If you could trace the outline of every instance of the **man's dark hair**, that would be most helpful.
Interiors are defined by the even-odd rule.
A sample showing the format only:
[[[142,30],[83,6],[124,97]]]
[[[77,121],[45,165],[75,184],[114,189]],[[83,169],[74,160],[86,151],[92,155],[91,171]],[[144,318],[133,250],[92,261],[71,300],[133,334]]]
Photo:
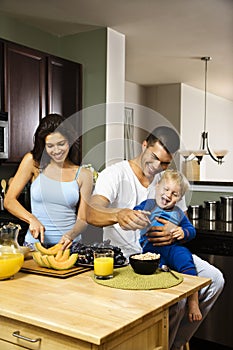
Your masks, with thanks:
[[[179,136],[175,130],[169,127],[165,126],[161,126],[156,128],[150,133],[146,139],[147,143],[147,146],[153,146],[155,142],[159,142],[166,150],[168,153],[172,154],[176,152],[179,148],[180,146],[180,140]]]

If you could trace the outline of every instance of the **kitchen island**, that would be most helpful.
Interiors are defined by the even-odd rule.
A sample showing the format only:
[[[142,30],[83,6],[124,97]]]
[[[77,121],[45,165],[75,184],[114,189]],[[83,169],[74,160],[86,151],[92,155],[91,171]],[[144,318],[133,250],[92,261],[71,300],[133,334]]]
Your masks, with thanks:
[[[74,349],[85,350],[89,349],[112,350],[168,350],[168,311],[170,306],[210,283],[210,279],[185,275],[182,283],[167,289],[145,290],[122,290],[99,285],[92,280],[93,270],[65,279],[30,274],[19,272],[12,279],[0,281],[0,293],[1,297],[0,312],[0,348],[4,350],[23,349],[21,348],[47,350]]]

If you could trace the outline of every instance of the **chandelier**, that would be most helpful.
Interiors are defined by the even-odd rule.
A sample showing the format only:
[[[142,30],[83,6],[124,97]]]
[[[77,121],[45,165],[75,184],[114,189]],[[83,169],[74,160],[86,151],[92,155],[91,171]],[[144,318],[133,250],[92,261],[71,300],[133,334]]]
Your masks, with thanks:
[[[217,162],[218,164],[222,164],[224,156],[227,154],[227,150],[214,150],[213,153],[210,149],[208,139],[208,133],[206,130],[207,107],[207,63],[213,58],[206,56],[201,58],[201,60],[205,62],[205,83],[204,104],[204,129],[201,134],[201,142],[200,149],[196,150],[181,150],[180,153],[185,159],[185,161],[189,160],[193,160],[196,157],[199,165],[204,155],[209,155],[213,161]]]

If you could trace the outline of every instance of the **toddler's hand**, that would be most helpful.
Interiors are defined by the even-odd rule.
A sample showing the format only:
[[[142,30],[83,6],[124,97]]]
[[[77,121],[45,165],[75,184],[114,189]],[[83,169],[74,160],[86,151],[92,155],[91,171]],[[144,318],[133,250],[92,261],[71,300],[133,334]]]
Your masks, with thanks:
[[[172,237],[175,239],[180,240],[184,239],[184,232],[181,227],[178,227],[171,229]]]

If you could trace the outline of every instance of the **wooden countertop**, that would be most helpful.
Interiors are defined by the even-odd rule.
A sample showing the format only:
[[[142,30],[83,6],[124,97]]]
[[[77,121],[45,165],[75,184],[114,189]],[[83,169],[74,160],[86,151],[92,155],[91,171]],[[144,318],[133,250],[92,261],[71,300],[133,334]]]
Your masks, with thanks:
[[[69,336],[99,345],[108,340],[112,334],[116,335],[122,333],[123,329],[132,327],[143,322],[159,313],[178,301],[210,283],[210,279],[184,275],[184,281],[180,284],[174,287],[167,289],[144,291],[123,290],[106,287],[95,283],[92,279],[93,270],[79,275],[65,279],[60,279],[51,277],[28,274],[20,272],[16,274],[14,278],[9,280],[0,281],[0,294],[1,298],[0,311],[0,315],[6,317]]]

